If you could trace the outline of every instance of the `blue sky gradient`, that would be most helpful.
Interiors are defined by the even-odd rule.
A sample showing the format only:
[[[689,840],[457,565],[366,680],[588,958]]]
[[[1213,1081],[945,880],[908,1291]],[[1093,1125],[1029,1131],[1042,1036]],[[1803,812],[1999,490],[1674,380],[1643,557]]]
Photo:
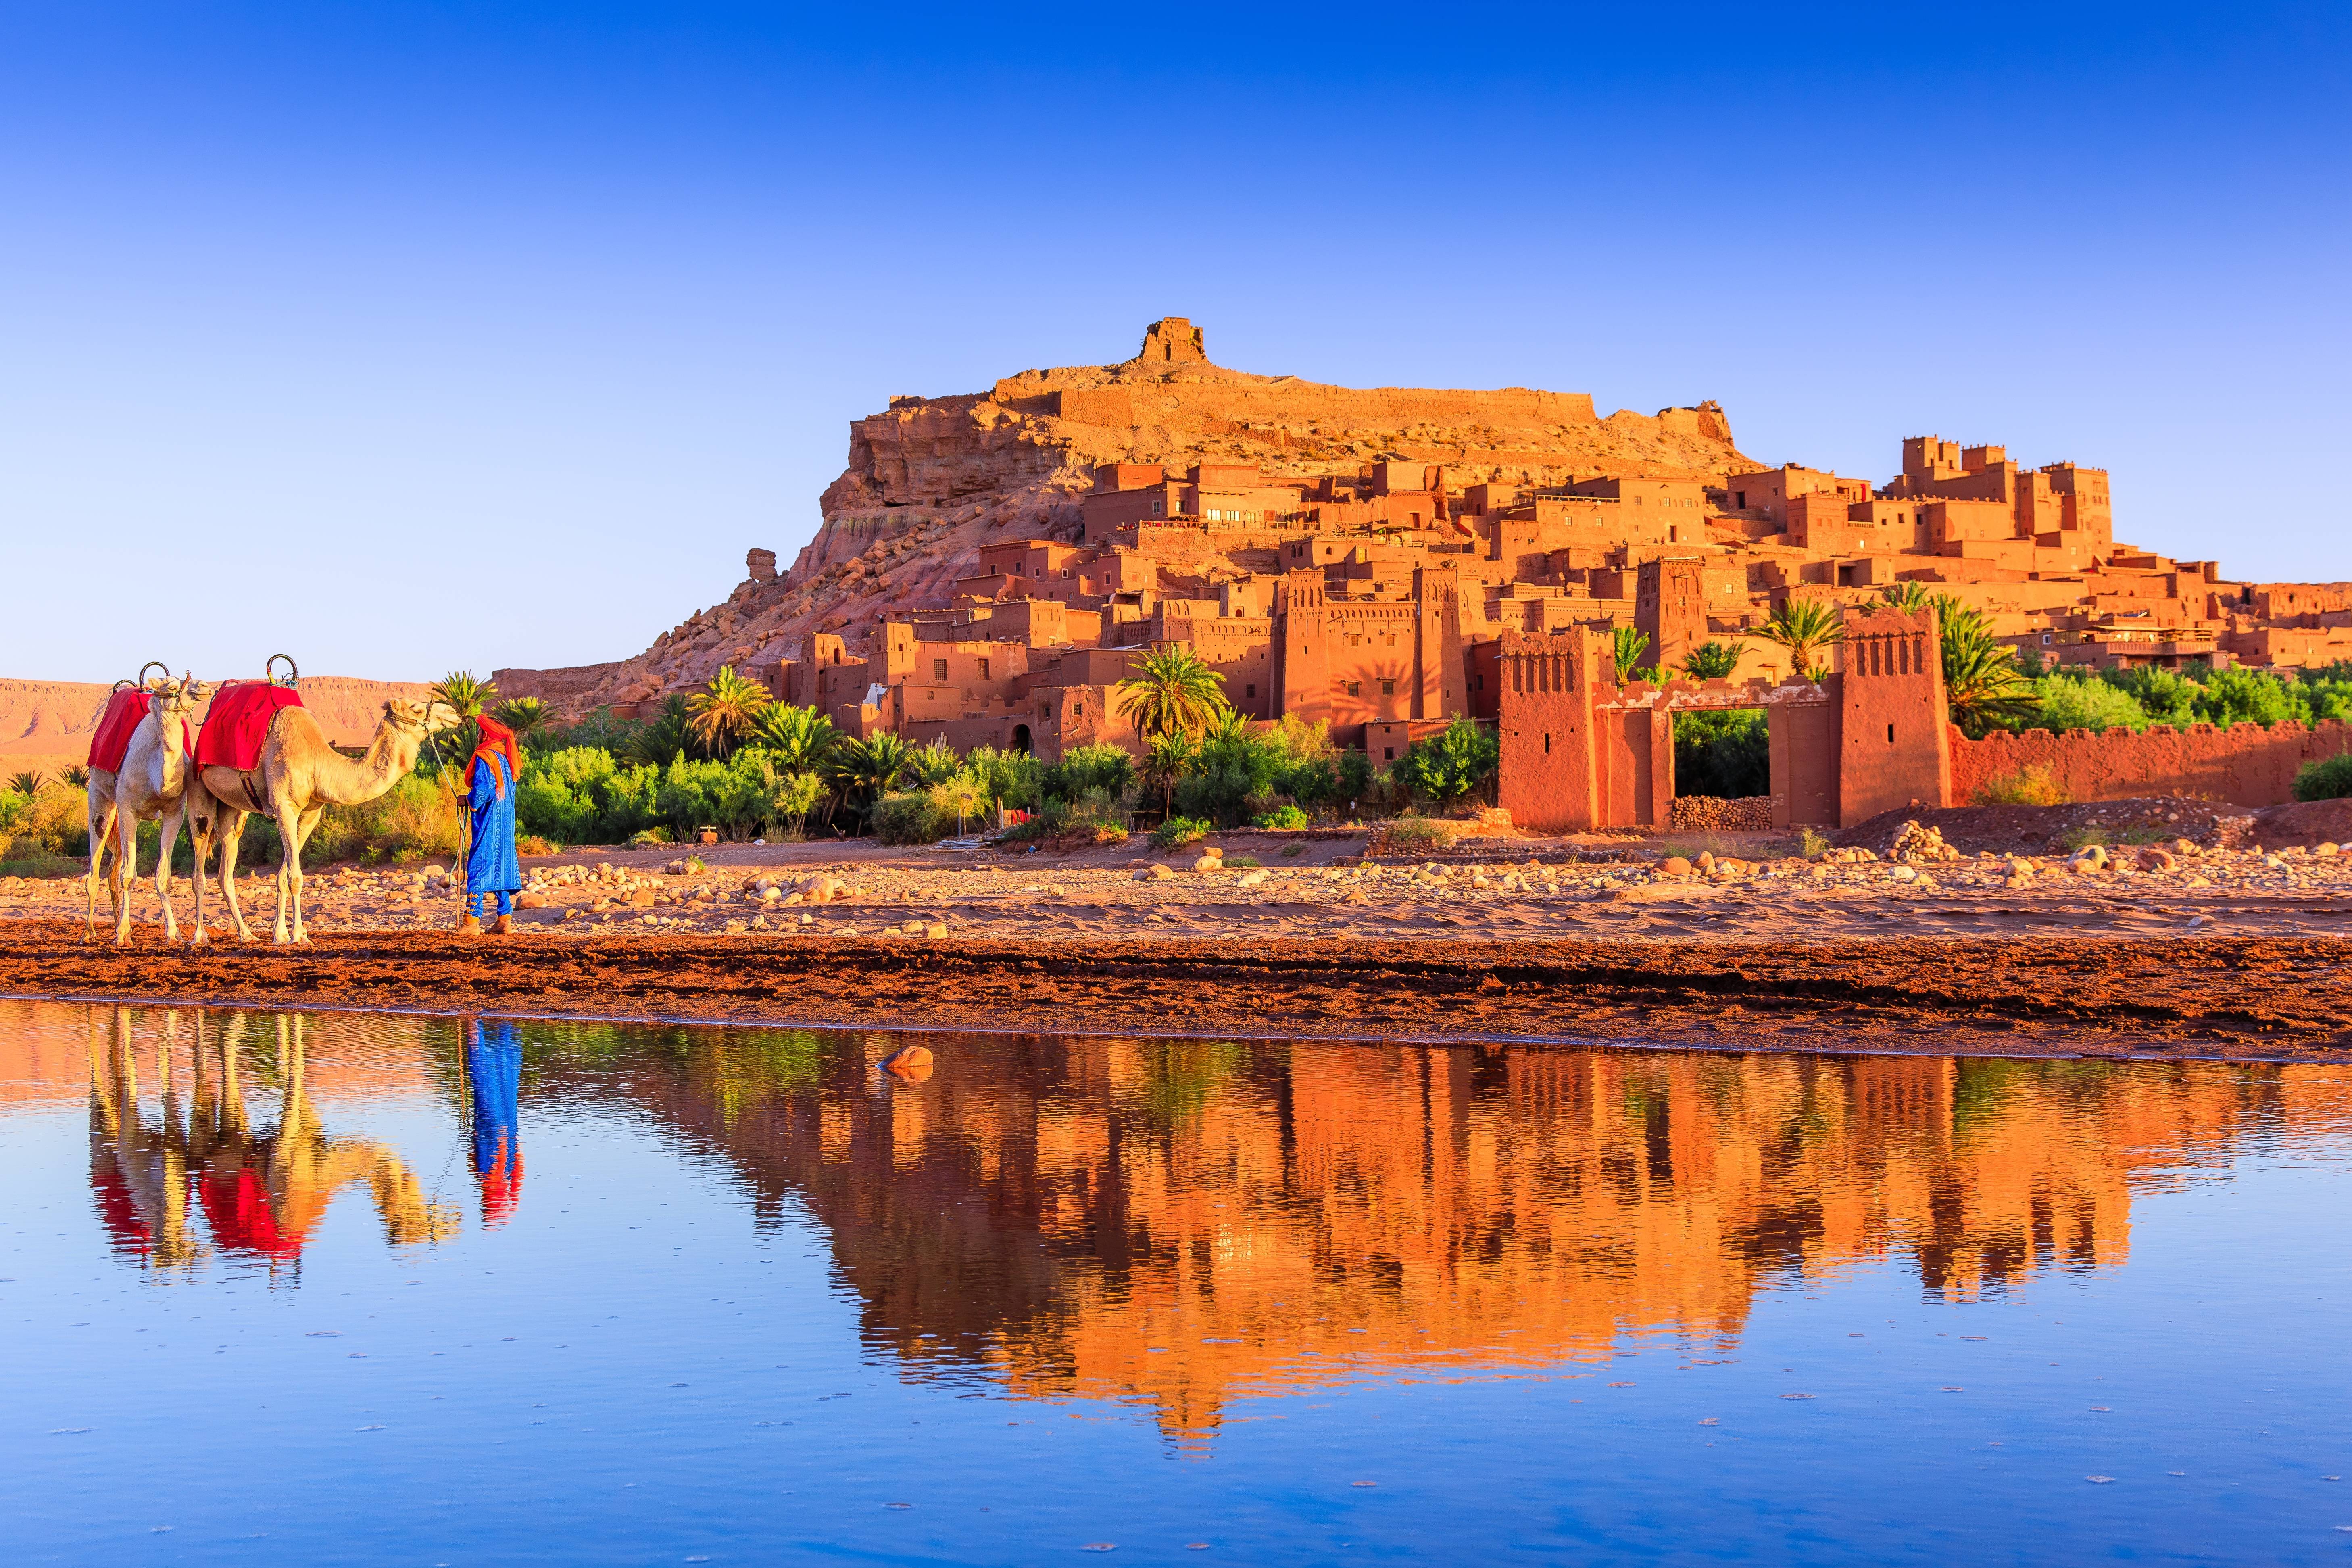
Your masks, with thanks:
[[[152,657],[221,676],[290,650],[309,671],[397,677],[623,658],[737,582],[747,546],[797,550],[846,453],[846,424],[899,392],[967,392],[1024,367],[1122,359],[1151,317],[1191,315],[1220,363],[1349,384],[1529,385],[1592,393],[1601,411],[1720,400],[1747,453],[1885,479],[1905,435],[1931,432],[2112,468],[2121,538],[2258,578],[2351,578],[2336,479],[2344,447],[2352,16],[2344,7],[1267,8],[293,5],[0,4],[0,675],[110,680]]]

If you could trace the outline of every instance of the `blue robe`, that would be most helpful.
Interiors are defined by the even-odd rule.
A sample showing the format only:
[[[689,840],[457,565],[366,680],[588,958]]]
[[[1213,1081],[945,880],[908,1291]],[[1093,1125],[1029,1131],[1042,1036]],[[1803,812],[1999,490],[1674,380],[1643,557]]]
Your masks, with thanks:
[[[467,864],[466,889],[469,905],[482,894],[519,892],[522,885],[517,851],[516,793],[503,757],[494,753],[480,758],[482,765],[474,767],[470,798],[472,826],[471,847]],[[509,900],[500,900],[502,909]]]
[[[494,1023],[486,1029],[470,1020],[467,1026],[467,1068],[470,1091],[472,1167],[482,1185],[485,1225],[498,1224],[509,1215],[519,1195],[522,1174],[520,1138],[519,1101],[521,1052],[515,1026],[509,1022]]]

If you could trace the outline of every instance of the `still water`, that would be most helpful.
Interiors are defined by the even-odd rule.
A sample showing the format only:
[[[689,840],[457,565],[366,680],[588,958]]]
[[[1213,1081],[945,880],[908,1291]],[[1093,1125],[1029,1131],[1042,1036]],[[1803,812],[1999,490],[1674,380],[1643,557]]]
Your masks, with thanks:
[[[2352,1559],[2352,1070],[2321,1068],[940,1036],[922,1082],[876,1072],[889,1036],[0,1003],[0,1508],[11,1562],[395,1563],[885,1562],[1029,1563],[1105,1547],[1140,1561],[1570,1560],[2342,1562]]]

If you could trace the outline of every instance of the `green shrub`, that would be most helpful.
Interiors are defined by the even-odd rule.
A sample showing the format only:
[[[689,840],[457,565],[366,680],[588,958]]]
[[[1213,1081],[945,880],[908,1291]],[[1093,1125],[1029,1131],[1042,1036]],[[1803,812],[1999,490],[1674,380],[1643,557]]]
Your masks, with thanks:
[[[1296,805],[1285,805],[1270,812],[1259,814],[1254,820],[1254,826],[1262,829],[1283,830],[1304,828],[1309,825],[1310,820],[1307,813]]]
[[[1672,715],[1675,795],[1735,799],[1769,795],[1769,721],[1762,709],[1683,711]]]
[[[1244,855],[1241,856],[1223,858],[1224,866],[1228,868],[1240,869],[1250,869],[1258,868],[1261,863],[1255,857]]]
[[[1801,828],[1798,844],[1799,855],[1809,860],[1817,860],[1832,847],[1828,838],[1811,826]]]
[[[1974,804],[2049,805],[2067,804],[2072,796],[2054,778],[2048,768],[2038,764],[2029,764],[2018,773],[1989,779],[1976,790]]]
[[[2293,787],[2296,799],[2305,801],[2352,797],[2352,753],[2343,753],[2332,758],[2305,764],[2297,773]]]
[[[1387,852],[1412,853],[1449,848],[1453,841],[1453,833],[1444,823],[1409,814],[1388,824],[1381,837],[1382,846]]]
[[[1284,847],[1280,852],[1281,858],[1296,858],[1304,853],[1305,845],[1294,843]]]
[[[2095,676],[2049,674],[2033,682],[2042,704],[2034,727],[2058,731],[2078,728],[2098,732],[2114,727],[2136,731],[2147,729],[2150,721],[2147,714],[2131,694]]]
[[[1208,836],[1213,825],[1203,820],[1176,816],[1164,821],[1151,835],[1150,842],[1155,848],[1165,850],[1199,841]]]
[[[1114,801],[1129,795],[1135,784],[1134,758],[1124,747],[1105,743],[1075,748],[1046,773],[1045,791],[1050,796],[1066,801],[1076,801],[1093,792]]]
[[[1045,768],[1028,752],[979,747],[965,755],[962,765],[963,774],[971,781],[985,801],[1015,809],[1033,809],[1042,803]]]
[[[1413,743],[1396,767],[1402,782],[1418,797],[1441,805],[1465,798],[1494,778],[1499,764],[1499,733],[1467,718],[1456,718],[1443,732]]]
[[[884,845],[907,846],[935,843],[953,831],[956,819],[951,810],[943,811],[936,796],[942,792],[929,788],[887,795],[876,806],[871,821],[876,837]]]
[[[619,763],[610,752],[593,746],[577,746],[526,755],[517,802],[518,827],[562,844],[622,844],[655,821],[662,773],[656,767]]]

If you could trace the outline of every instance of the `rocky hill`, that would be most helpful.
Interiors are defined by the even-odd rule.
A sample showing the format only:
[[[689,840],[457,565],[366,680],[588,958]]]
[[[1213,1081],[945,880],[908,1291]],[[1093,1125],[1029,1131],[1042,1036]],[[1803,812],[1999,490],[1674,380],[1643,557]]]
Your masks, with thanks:
[[[1026,538],[1077,538],[1079,508],[1098,463],[1248,462],[1274,475],[1329,473],[1391,458],[1442,466],[1449,491],[1488,481],[1542,486],[1596,477],[1706,478],[1759,467],[1736,450],[1727,419],[1715,405],[1599,416],[1590,395],[1530,390],[1356,389],[1221,368],[1206,360],[1199,330],[1177,319],[1154,324],[1137,356],[1116,364],[1023,371],[982,392],[940,397],[893,397],[888,410],[852,422],[847,468],[823,494],[821,529],[788,571],[777,575],[768,552],[751,552],[749,576],[723,603],[700,611],[631,659],[565,669],[498,671],[507,695],[538,694],[571,712],[700,685],[723,666],[791,656],[812,631],[865,635],[884,616],[947,605],[956,579],[974,574],[980,546]]]
[[[90,741],[111,689],[104,684],[0,679],[0,777],[28,770],[56,775],[63,765],[85,763]],[[422,684],[324,676],[304,678],[299,685],[306,703],[334,744],[362,745],[373,736],[383,701],[396,698],[421,701],[426,689]]]

